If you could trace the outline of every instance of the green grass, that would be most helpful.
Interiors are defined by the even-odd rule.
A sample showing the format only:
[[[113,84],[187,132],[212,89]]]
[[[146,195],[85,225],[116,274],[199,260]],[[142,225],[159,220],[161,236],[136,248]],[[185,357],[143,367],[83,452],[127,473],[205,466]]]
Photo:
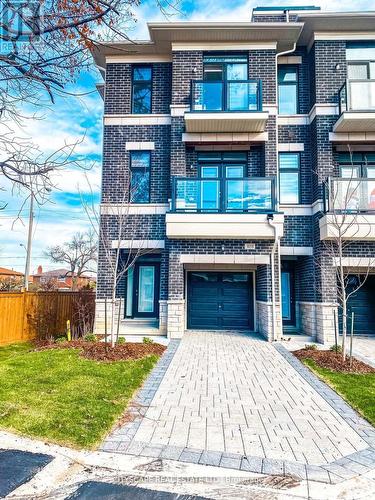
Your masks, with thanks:
[[[318,366],[314,360],[310,359],[306,359],[302,361],[324,381],[334,389],[338,393],[354,408],[373,425],[375,425],[375,373],[363,374],[359,374],[343,373],[331,370]]]
[[[26,435],[40,438],[53,442],[80,448],[92,448],[100,442],[126,407],[135,390],[139,387],[158,359],[155,355],[138,360],[107,363],[94,361],[81,358],[77,350],[69,349],[60,349],[32,352],[28,344],[15,344],[10,346],[0,347],[0,427]]]

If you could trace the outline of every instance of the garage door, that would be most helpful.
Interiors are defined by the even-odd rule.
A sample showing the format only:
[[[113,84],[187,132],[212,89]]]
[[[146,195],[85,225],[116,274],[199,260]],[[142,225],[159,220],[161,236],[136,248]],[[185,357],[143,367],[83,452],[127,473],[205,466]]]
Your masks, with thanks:
[[[358,335],[375,335],[375,276],[369,276],[364,285],[348,300],[348,316],[351,318],[351,312],[354,311],[354,333]],[[352,276],[353,284],[355,285],[358,279],[356,276]],[[348,320],[348,327],[350,332],[351,319]]]
[[[195,329],[241,329],[254,330],[253,304],[253,297],[252,274],[244,273],[218,272],[203,272],[198,271],[188,273],[188,296],[187,298],[188,328]]]

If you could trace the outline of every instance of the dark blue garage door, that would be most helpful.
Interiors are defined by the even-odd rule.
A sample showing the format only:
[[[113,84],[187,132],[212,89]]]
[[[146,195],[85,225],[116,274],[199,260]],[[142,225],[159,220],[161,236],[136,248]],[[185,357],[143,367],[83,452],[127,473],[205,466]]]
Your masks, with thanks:
[[[241,329],[254,330],[253,297],[253,291],[252,274],[246,273],[218,272],[206,272],[197,271],[188,273],[188,328],[195,329]]]
[[[348,299],[348,332],[350,331],[351,319],[351,313],[354,312],[354,334],[361,335],[375,335],[375,276],[367,276],[367,279],[361,288]],[[352,276],[353,286],[358,286],[358,279],[356,276]],[[349,290],[350,288],[350,279],[349,281]]]

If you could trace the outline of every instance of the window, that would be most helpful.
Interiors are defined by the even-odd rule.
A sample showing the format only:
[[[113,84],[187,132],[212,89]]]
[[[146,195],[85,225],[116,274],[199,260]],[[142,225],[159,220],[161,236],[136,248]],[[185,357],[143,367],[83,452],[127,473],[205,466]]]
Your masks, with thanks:
[[[350,110],[375,110],[375,42],[371,41],[369,42],[348,42],[346,48],[347,74],[349,81],[347,88],[347,99]]]
[[[205,83],[200,94],[201,105],[204,110],[218,111],[225,109],[234,111],[257,110],[256,93],[253,88],[248,85],[248,66],[247,55],[235,54],[206,54],[204,57],[203,76]]]
[[[209,54],[204,55],[204,81],[223,81],[248,80],[248,71],[247,56],[245,55],[233,54],[231,55]]]
[[[278,69],[278,102],[279,114],[288,115],[298,113],[298,88],[297,67],[286,65],[280,65]]]
[[[341,177],[350,178],[355,178],[359,177],[368,178],[375,178],[375,152],[355,152],[353,153],[340,153],[338,158],[340,167],[340,173]]]
[[[152,80],[152,70],[151,66],[133,66],[132,83],[132,113],[137,114],[147,114],[151,113]]]
[[[150,171],[151,155],[149,151],[132,151],[130,158],[131,181],[130,184],[130,203],[149,203],[150,199]]]
[[[300,200],[299,188],[300,184],[300,155],[297,153],[279,153],[279,176],[280,198],[280,204],[298,204]]]

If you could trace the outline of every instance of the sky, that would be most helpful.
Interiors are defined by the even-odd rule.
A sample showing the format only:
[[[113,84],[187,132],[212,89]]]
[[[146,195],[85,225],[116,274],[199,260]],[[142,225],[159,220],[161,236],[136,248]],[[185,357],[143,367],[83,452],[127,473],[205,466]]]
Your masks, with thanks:
[[[102,122],[103,102],[94,85],[102,80],[94,65],[92,71],[82,73],[74,84],[69,85],[68,91],[81,97],[71,97],[59,98],[54,105],[42,110],[43,118],[36,120],[31,117],[23,120],[20,134],[33,140],[44,152],[52,152],[66,143],[80,142],[75,151],[84,157],[91,168],[85,171],[70,167],[54,177],[55,188],[51,193],[49,202],[34,210],[34,223],[32,245],[31,271],[34,272],[40,264],[46,270],[62,266],[51,263],[43,254],[47,247],[63,243],[69,240],[74,233],[87,231],[90,227],[87,216],[81,205],[81,197],[93,190],[93,200],[98,204],[100,197]],[[132,39],[148,39],[147,22],[158,21],[239,21],[250,20],[252,7],[264,5],[270,6],[285,5],[315,5],[326,11],[338,11],[369,10],[374,9],[373,0],[350,0],[310,1],[296,0],[275,1],[269,0],[181,0],[178,5],[178,9],[169,9],[169,17],[164,15],[153,0],[145,0],[134,11],[137,22],[130,28],[129,35]],[[0,185],[6,189],[0,193],[0,201],[7,204],[5,209],[0,211],[0,266],[23,271],[25,263],[29,206],[24,204],[25,193],[12,193],[9,185],[1,178]]]

